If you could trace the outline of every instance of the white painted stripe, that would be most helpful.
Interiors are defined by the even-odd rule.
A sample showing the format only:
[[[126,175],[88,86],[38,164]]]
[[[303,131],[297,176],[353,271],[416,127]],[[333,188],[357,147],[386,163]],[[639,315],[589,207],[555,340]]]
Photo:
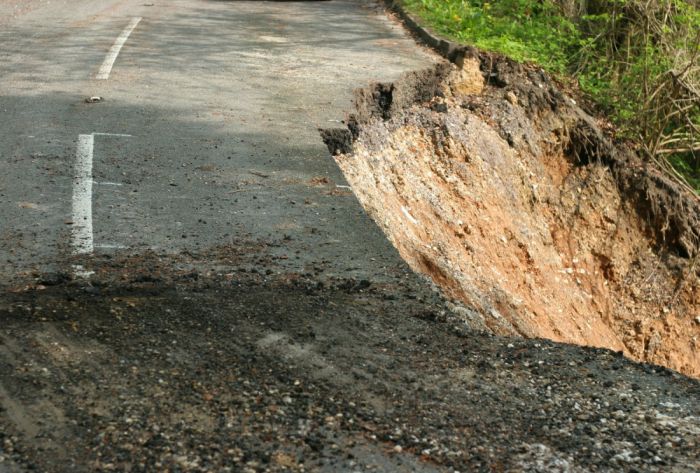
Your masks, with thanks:
[[[118,244],[95,244],[94,247],[98,249],[128,249],[129,247],[124,245]]]
[[[123,137],[131,137],[134,135],[126,134],[108,133],[104,133],[96,132],[92,134],[95,136],[104,136]]]
[[[87,279],[91,277],[96,272],[87,270],[81,265],[73,265],[73,269],[74,275],[75,277],[83,279]]]
[[[73,185],[72,216],[73,223],[72,234],[73,253],[78,254],[89,254],[93,252],[92,198],[92,187],[93,179],[92,172],[94,140],[94,135],[79,135],[77,149]]]
[[[110,186],[123,186],[123,184],[122,183],[103,181],[93,181],[93,184],[97,185]]]
[[[114,64],[123,46],[132,32],[141,20],[141,17],[135,17],[130,22],[115,41],[113,45],[110,49],[95,78],[99,80],[104,80],[108,79]]]

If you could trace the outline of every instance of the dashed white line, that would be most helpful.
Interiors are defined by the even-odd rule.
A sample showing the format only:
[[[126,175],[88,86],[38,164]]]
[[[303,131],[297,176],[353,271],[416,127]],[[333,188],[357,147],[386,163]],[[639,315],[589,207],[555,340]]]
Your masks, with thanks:
[[[74,254],[89,254],[93,252],[92,195],[93,176],[92,176],[94,136],[90,135],[79,135],[76,154],[76,159],[73,184],[72,215],[72,241]]]
[[[103,136],[122,137],[132,137],[133,135],[128,134],[110,133],[96,132],[92,134],[95,136]]]
[[[75,277],[85,279],[87,279],[94,274],[95,274],[95,272],[91,270],[85,270],[85,268],[81,265],[73,265],[73,269]]]
[[[129,247],[125,245],[115,244],[97,244],[96,243],[95,248],[104,249],[128,249]]]
[[[135,17],[130,22],[115,41],[113,45],[110,49],[96,76],[96,79],[101,80],[107,80],[111,72],[113,66],[123,46],[132,32],[141,20],[141,17]]]
[[[72,214],[72,238],[73,254],[78,255],[92,254],[95,248],[122,248],[122,245],[94,245],[92,204],[93,194],[93,185],[123,186],[120,182],[95,182],[93,176],[93,161],[95,136],[122,136],[129,137],[133,135],[104,133],[80,134],[77,144],[73,183]],[[82,267],[75,266],[76,275],[89,276],[90,271],[84,271]]]

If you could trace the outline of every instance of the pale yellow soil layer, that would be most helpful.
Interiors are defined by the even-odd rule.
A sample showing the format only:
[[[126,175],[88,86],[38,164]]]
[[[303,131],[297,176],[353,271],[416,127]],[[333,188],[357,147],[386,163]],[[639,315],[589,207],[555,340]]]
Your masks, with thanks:
[[[476,309],[484,316],[483,324],[497,334],[514,334],[618,350],[635,359],[660,364],[695,377],[700,376],[700,283],[692,261],[663,252],[635,211],[619,191],[610,169],[598,164],[577,165],[573,158],[540,143],[531,151],[511,146],[484,119],[452,102],[448,113],[432,112],[424,106],[413,106],[424,118],[391,124],[377,119],[372,125],[377,140],[356,140],[353,153],[335,157],[362,203],[414,270],[429,276],[448,296]],[[443,126],[419,126],[432,118]]]

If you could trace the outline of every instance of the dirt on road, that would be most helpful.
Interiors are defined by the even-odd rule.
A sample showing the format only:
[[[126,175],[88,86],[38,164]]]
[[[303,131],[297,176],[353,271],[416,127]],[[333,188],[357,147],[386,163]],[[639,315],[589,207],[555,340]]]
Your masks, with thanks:
[[[154,255],[112,261],[88,284],[62,281],[58,274],[36,287],[17,288],[0,303],[3,324],[0,347],[2,386],[0,393],[0,471],[86,472],[91,471],[326,471],[432,472],[437,471],[696,471],[700,468],[699,383],[664,368],[636,364],[611,351],[474,332],[456,318],[439,296],[401,274],[394,274],[394,283],[328,279],[282,272],[263,245],[241,242],[212,268],[213,254],[170,261]]]

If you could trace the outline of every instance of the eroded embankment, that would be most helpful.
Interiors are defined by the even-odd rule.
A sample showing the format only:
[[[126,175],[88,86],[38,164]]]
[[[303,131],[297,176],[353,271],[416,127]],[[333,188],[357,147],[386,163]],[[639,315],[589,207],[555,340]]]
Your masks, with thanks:
[[[693,376],[700,376],[700,288],[697,263],[700,208],[697,201],[627,150],[613,146],[594,122],[542,72],[496,57],[474,53],[465,59],[463,68],[444,63],[430,70],[410,74],[393,84],[375,84],[356,93],[356,112],[348,118],[348,128],[321,132],[359,199],[414,270],[429,276],[447,296],[477,309],[482,319],[472,322],[498,334],[513,334],[621,350],[634,359],[660,364]]]

